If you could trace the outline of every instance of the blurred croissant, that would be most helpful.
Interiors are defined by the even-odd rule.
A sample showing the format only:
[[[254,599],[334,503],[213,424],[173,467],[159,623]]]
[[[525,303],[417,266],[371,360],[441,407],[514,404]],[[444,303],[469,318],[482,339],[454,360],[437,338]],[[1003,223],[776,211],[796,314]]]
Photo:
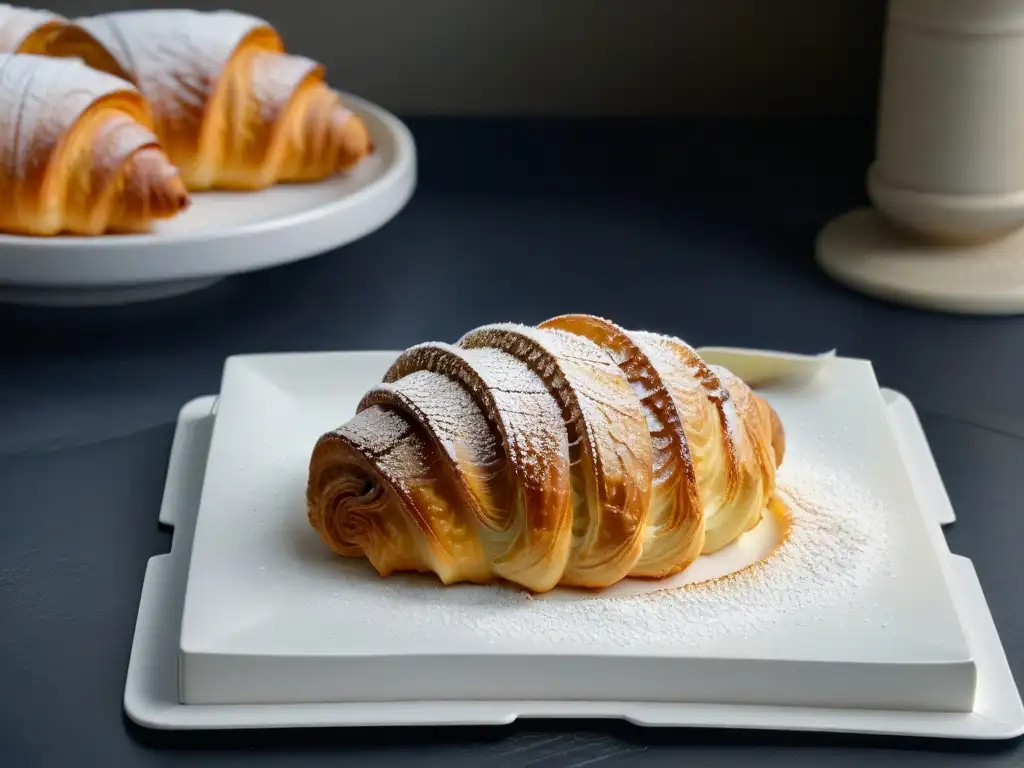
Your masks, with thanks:
[[[266,21],[233,11],[154,10],[118,12],[78,19],[58,32],[48,46],[50,56],[79,57],[91,66],[134,82],[151,103],[156,118],[156,131],[191,191],[214,189],[259,190],[280,182],[303,182],[321,180],[352,167],[373,150],[365,123],[343,106],[340,95],[326,86],[324,66],[306,58],[285,54],[282,39]]]
[[[0,53],[20,53],[45,55],[52,40],[68,23],[64,17],[46,10],[40,10],[4,4],[0,4]]]
[[[509,581],[539,593],[559,585],[601,588],[627,577],[663,578],[684,570],[699,554],[717,551],[757,524],[775,491],[775,475],[785,450],[784,430],[772,407],[730,372],[709,366],[680,339],[626,330],[590,315],[565,315],[533,327],[495,324],[471,331],[455,345],[432,343],[414,346],[399,357],[379,384],[365,395],[353,420],[319,438],[310,457],[306,509],[310,524],[338,555],[366,557],[382,576],[401,571],[435,572],[443,583]]]
[[[188,205],[186,188],[152,131],[152,116],[143,96],[127,82],[92,69],[79,62],[25,54],[0,54],[0,163],[0,229],[3,233],[48,236],[66,233],[85,235],[145,231],[153,220],[171,218]]]

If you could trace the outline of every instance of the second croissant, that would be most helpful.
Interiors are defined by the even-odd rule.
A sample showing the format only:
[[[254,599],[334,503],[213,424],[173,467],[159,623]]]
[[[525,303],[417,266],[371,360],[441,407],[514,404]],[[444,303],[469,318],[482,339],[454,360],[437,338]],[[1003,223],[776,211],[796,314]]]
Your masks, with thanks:
[[[775,476],[785,451],[784,429],[772,407],[729,371],[706,364],[692,348],[677,338],[625,330],[606,320],[587,315],[565,315],[533,327],[505,324],[476,328],[455,344],[418,344],[398,357],[380,385],[367,392],[352,420],[319,438],[311,455],[307,493],[308,522],[338,555],[367,558],[381,575],[404,571],[435,572],[443,583],[509,581],[539,593],[559,585],[601,588],[627,577],[663,578],[684,570],[699,554],[718,551],[758,523],[775,491]]]
[[[158,9],[109,13],[68,21],[53,15],[3,5],[0,9],[1,30],[10,28],[8,47],[43,46],[48,56],[80,58],[89,66],[133,83],[151,104],[157,136],[190,192],[218,189],[246,191],[262,189],[278,183],[318,181],[353,167],[373,150],[365,122],[345,107],[339,94],[326,85],[324,66],[309,59],[287,54],[281,37],[269,23],[256,17],[231,11],[208,12]]]

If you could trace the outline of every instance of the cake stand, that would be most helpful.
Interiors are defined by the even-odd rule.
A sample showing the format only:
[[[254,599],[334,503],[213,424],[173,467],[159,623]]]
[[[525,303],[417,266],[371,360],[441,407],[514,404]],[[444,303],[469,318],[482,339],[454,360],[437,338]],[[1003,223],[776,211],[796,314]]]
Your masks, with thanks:
[[[95,237],[34,237],[0,236],[0,302],[57,306],[115,305],[165,298],[201,289],[226,277],[288,263],[327,252],[370,234],[398,214],[412,195],[416,182],[416,149],[411,133],[401,121],[381,108],[355,96],[345,95],[347,105],[366,121],[376,151],[350,172],[315,184],[283,184],[255,193],[204,193],[193,195],[191,208],[175,219],[157,224],[151,234]]]
[[[873,207],[850,212],[829,223],[818,236],[817,262],[832,278],[864,293],[916,307],[973,314],[1015,314],[1024,311],[1024,4],[1016,0],[890,0],[878,118],[876,158],[867,175],[867,188]]]

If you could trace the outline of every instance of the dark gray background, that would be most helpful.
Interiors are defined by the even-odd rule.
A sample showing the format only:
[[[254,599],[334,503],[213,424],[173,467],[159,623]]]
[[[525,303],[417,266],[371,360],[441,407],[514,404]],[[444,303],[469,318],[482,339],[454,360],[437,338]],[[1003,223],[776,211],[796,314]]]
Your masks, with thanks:
[[[821,119],[821,115],[870,115],[874,108],[884,6],[880,0],[235,0],[234,7],[268,17],[295,50],[328,63],[332,82],[404,114],[676,114],[701,119],[628,121],[410,120],[421,154],[421,186],[408,209],[380,231],[340,252],[229,281],[194,296],[140,307],[86,311],[44,311],[0,307],[0,765],[23,768],[89,765],[214,767],[397,766],[580,768],[594,766],[873,766],[1024,766],[1022,743],[971,744],[829,735],[645,730],[614,723],[520,723],[504,729],[415,729],[165,734],[142,730],[124,720],[121,698],[145,561],[168,548],[170,535],[155,524],[175,415],[182,402],[217,389],[224,356],[241,352],[328,349],[396,349],[430,338],[452,340],[474,325],[499,320],[534,322],[563,311],[595,311],[627,325],[680,334],[692,342],[839,352],[873,359],[881,383],[905,392],[917,406],[960,520],[946,535],[954,552],[972,557],[1017,679],[1024,675],[1024,615],[1021,611],[1021,469],[1024,465],[1024,320],[947,317],[892,307],[851,293],[823,279],[811,261],[813,237],[827,219],[864,200],[863,175],[871,156],[872,120]],[[67,0],[49,6],[72,16],[140,3]],[[816,114],[808,120],[764,118]]]
[[[232,7],[265,17],[279,28],[291,50],[325,62],[332,83],[406,114],[676,114],[757,115],[866,114],[874,107],[885,0],[242,0],[170,2],[127,0],[54,0],[43,5],[71,16],[132,7]]]
[[[121,699],[143,573],[149,556],[168,550],[170,536],[155,523],[175,416],[187,399],[216,391],[225,355],[242,352],[326,349],[398,349],[426,339],[453,340],[474,325],[501,320],[535,322],[564,311],[590,311],[627,325],[678,334],[695,344],[726,344],[815,352],[832,349],[873,360],[881,384],[901,390],[915,402],[960,519],[947,533],[952,551],[972,558],[1017,679],[1024,677],[1024,614],[1021,610],[1021,471],[1024,466],[1024,318],[975,319],[928,314],[886,305],[851,293],[823,278],[811,260],[814,234],[832,216],[863,200],[863,170],[870,156],[871,122],[831,120],[748,122],[416,120],[409,120],[421,152],[422,184],[408,208],[385,228],[339,252],[230,281],[180,300],[94,312],[0,309],[0,765],[21,768],[77,766],[134,767],[356,768],[418,764],[443,768],[581,768],[594,765],[792,768],[902,766],[1007,768],[1024,764],[1021,742],[986,744],[775,733],[643,730],[609,722],[528,723],[497,729],[412,729],[174,734],[147,732],[124,721]],[[625,133],[643,137],[639,147],[616,140]]]

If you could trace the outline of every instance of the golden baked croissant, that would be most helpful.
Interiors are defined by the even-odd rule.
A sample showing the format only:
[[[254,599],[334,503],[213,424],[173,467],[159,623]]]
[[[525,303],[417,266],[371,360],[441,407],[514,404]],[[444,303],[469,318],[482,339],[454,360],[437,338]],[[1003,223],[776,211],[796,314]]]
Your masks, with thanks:
[[[189,197],[176,169],[169,162],[152,130],[152,117],[144,97],[127,82],[92,69],[79,62],[24,54],[0,54],[0,157],[0,232],[44,236],[66,233],[85,235],[145,231],[153,220],[171,218],[186,207]]]
[[[0,4],[0,53],[20,53],[46,55],[51,40],[67,25],[67,19],[50,11],[33,9],[5,4]]]
[[[776,470],[784,454],[784,429],[773,409],[732,373],[706,365],[693,349],[677,338],[626,331],[609,322],[589,315],[565,315],[532,327],[499,323],[471,331],[455,345],[430,343],[413,346],[398,358],[379,385],[365,394],[352,420],[319,438],[311,454],[307,491],[307,518],[324,541],[340,556],[364,556],[384,576],[399,571],[435,572],[443,583],[511,581],[538,593],[563,586],[606,587],[626,577],[662,578],[683,570],[700,554],[718,550],[758,523],[774,492]]]
[[[59,32],[48,46],[49,55],[79,57],[91,66],[134,82],[153,105],[157,133],[191,191],[214,189],[258,190],[280,182],[317,181],[352,167],[372,150],[366,124],[343,105],[339,94],[324,83],[324,66],[306,58],[286,54],[279,34],[263,19],[231,11],[155,10],[110,13],[79,19]]]

